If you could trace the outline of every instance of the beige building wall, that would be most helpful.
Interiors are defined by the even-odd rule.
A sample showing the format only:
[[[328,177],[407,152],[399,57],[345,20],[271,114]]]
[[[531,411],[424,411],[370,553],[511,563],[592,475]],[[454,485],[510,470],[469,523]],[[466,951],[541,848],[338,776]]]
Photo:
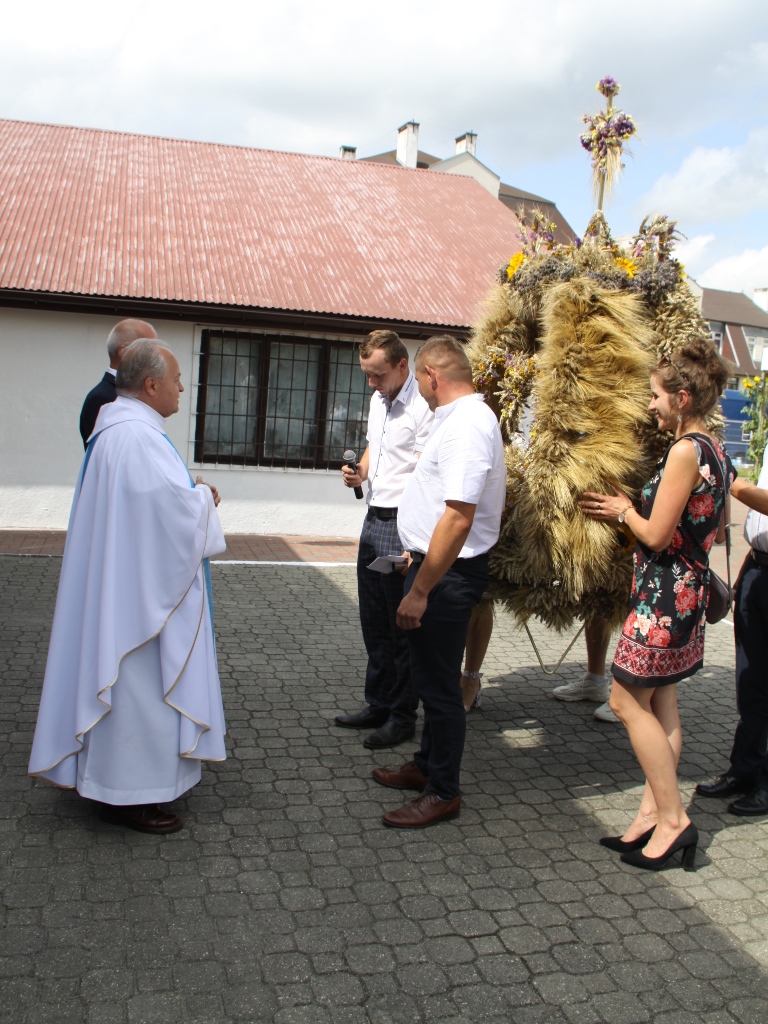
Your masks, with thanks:
[[[107,366],[106,338],[119,317],[0,308],[0,529],[66,529],[75,484],[83,458],[83,448],[78,429],[79,415],[84,396],[101,378]],[[202,326],[193,324],[151,319],[159,335],[179,359],[185,389],[178,414],[168,420],[168,433],[194,476],[199,473],[221,490],[222,502],[219,510],[225,532],[350,537],[358,536],[367,505],[342,486],[338,470],[318,471],[260,467],[198,466],[193,461],[198,362]]]

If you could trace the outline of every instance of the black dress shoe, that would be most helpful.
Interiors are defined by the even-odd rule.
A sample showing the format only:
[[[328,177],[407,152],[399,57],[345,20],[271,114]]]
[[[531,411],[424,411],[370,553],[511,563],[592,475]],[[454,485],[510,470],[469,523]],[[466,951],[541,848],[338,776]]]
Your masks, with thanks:
[[[730,804],[727,809],[732,814],[743,816],[747,816],[768,814],[768,788],[765,788],[764,784],[760,784],[754,788],[751,792]]]
[[[413,738],[415,734],[415,725],[411,723],[403,723],[389,719],[386,723],[363,740],[363,745],[369,749],[377,749],[393,747]]]
[[[698,784],[695,789],[695,793],[702,796],[723,798],[738,794],[747,793],[754,785],[754,779],[742,777],[726,772],[711,781]]]
[[[355,713],[339,715],[335,717],[334,721],[337,726],[348,728],[376,728],[384,724],[389,719],[389,710],[376,708],[368,705],[364,710]]]
[[[124,826],[143,833],[158,835],[170,834],[182,830],[183,822],[179,816],[171,812],[165,811],[156,805],[141,805],[119,806],[103,804],[98,810],[98,816],[107,823]]]

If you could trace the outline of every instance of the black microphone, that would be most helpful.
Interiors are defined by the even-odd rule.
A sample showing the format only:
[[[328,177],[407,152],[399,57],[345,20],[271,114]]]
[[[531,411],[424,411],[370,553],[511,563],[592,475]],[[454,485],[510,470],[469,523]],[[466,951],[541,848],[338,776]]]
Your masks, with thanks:
[[[358,473],[357,464],[357,456],[355,451],[351,450],[346,450],[343,455],[343,458],[347,467],[353,470],[356,475]],[[363,488],[357,485],[354,489],[355,497],[358,499],[363,499]]]

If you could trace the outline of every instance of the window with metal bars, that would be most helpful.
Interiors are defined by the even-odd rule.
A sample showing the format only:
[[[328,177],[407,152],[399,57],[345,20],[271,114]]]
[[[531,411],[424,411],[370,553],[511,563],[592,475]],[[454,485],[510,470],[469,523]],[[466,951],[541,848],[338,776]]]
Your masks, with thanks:
[[[195,445],[195,462],[282,467],[321,468],[340,465],[344,449],[351,448],[360,454],[364,448],[370,392],[353,344],[254,332],[206,330],[202,332]]]

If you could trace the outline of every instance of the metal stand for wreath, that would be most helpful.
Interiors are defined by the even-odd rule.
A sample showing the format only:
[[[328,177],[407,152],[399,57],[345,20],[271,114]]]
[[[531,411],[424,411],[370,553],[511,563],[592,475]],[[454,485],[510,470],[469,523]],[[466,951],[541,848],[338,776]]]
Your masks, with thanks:
[[[585,627],[585,623],[584,621],[553,668],[549,669],[545,666],[537,646],[526,622],[525,628],[541,668],[544,673],[548,675],[553,675],[557,672],[563,661],[579,638]]]

